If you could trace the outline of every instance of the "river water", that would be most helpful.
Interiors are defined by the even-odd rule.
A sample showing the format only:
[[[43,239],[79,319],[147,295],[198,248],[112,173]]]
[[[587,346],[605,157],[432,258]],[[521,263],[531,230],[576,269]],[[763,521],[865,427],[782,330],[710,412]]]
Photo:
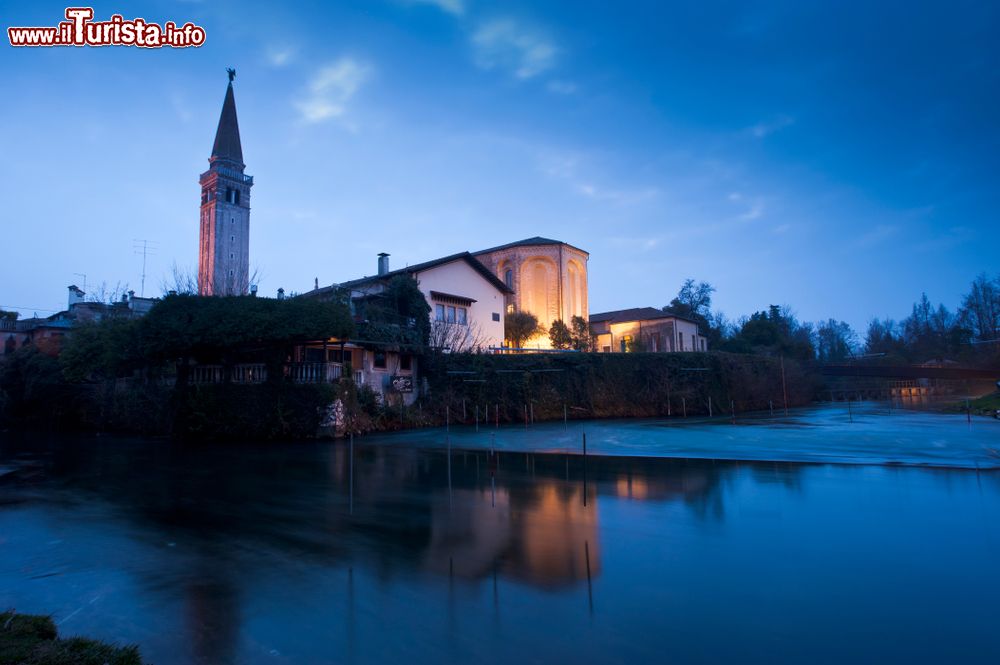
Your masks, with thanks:
[[[1000,477],[992,452],[1000,442],[1000,429],[994,421],[896,412],[882,416],[874,407],[846,418],[828,408],[801,410],[786,418],[707,422],[604,421],[478,431],[469,426],[356,440],[352,459],[348,443],[200,446],[116,438],[0,438],[0,606],[53,615],[62,633],[139,644],[148,663],[251,663],[991,663],[1000,662]],[[588,432],[588,457],[574,446]]]

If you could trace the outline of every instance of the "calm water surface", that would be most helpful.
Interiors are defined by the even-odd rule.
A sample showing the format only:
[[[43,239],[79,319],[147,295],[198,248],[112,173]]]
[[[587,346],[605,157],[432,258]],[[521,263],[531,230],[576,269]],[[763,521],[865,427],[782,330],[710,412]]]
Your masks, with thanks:
[[[493,477],[487,450],[453,451],[449,470],[448,453],[421,445],[356,445],[353,475],[346,443],[193,447],[161,442],[97,438],[0,440],[0,606],[53,615],[62,632],[138,644],[150,663],[719,663],[1000,663],[1000,472],[989,470],[593,456],[502,451]]]

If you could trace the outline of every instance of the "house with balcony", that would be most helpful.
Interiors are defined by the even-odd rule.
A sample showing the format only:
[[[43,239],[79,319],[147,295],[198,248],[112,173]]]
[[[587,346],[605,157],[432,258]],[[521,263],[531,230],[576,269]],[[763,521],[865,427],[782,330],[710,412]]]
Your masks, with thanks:
[[[430,308],[430,346],[441,352],[484,352],[501,347],[504,339],[503,318],[505,299],[514,292],[469,252],[463,252],[393,270],[389,268],[389,253],[378,254],[376,274],[311,290],[298,296],[306,298],[345,298],[350,303],[361,331],[365,330],[365,304],[379,300],[395,277],[404,276],[414,279]],[[407,405],[416,399],[418,375],[415,348],[407,343],[407,329],[417,322],[401,320],[394,324],[399,329],[393,340],[366,339],[363,331],[357,339],[315,341],[300,347],[297,360],[304,363],[325,362],[336,368],[350,364],[356,384],[369,386],[390,400],[398,393]]]

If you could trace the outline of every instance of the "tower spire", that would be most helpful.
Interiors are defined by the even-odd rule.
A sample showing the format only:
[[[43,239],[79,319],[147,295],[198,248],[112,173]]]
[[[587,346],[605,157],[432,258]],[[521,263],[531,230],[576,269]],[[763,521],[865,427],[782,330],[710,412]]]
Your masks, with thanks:
[[[199,181],[201,186],[199,265],[199,293],[206,295],[232,296],[246,294],[249,284],[249,237],[250,193],[253,183],[253,177],[245,173],[233,88],[235,70],[227,69],[229,81],[218,125],[208,170],[201,174]]]
[[[243,160],[233,86],[233,80],[235,76],[235,69],[227,69],[229,80],[214,142],[210,163],[220,160],[240,170],[245,167]]]

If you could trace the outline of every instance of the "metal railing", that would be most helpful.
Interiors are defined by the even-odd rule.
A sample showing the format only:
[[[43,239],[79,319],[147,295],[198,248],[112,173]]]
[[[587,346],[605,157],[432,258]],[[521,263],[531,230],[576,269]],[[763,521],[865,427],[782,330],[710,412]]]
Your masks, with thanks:
[[[295,383],[331,383],[339,380],[343,375],[343,368],[340,363],[292,363],[284,366],[284,377]],[[229,382],[241,384],[255,384],[264,383],[268,376],[266,365],[259,363],[239,364],[229,367],[228,376]],[[196,365],[191,367],[189,379],[190,384],[220,384],[225,382],[227,377],[226,368],[222,365]],[[361,372],[355,372],[355,381],[361,383]]]

